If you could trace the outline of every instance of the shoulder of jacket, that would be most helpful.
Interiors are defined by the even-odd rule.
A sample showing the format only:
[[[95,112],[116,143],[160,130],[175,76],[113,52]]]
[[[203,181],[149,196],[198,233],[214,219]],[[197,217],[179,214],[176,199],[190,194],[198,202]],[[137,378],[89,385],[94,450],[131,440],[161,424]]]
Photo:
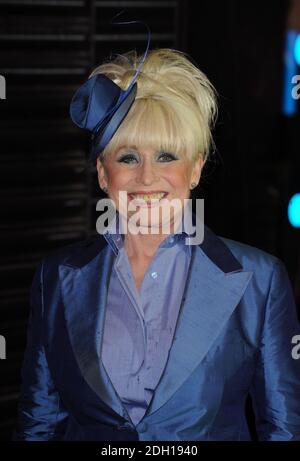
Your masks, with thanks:
[[[46,266],[58,266],[59,264],[76,265],[77,260],[87,259],[85,260],[92,259],[107,243],[106,239],[101,235],[94,235],[88,237],[85,239],[69,244],[63,246],[53,251],[48,254],[43,258],[42,263]]]
[[[245,270],[257,270],[258,268],[262,270],[273,270],[276,264],[283,264],[283,262],[276,256],[261,249],[248,244],[220,236],[218,236],[228,247],[230,250],[239,261]]]

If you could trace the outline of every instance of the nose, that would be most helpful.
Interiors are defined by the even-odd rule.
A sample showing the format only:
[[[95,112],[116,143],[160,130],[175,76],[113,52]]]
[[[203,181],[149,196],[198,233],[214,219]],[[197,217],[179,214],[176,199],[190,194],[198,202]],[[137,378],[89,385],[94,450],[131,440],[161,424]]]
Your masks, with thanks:
[[[150,185],[154,182],[158,180],[157,173],[157,171],[154,164],[153,163],[150,158],[146,158],[142,163],[137,174],[137,178],[136,179],[138,183],[141,183],[146,185]]]

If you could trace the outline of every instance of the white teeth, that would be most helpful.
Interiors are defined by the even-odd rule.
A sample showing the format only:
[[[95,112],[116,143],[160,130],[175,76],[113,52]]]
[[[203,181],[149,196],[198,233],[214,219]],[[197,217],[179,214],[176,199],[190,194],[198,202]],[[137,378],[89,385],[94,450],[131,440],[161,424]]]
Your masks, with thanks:
[[[160,199],[166,194],[164,193],[159,193],[155,194],[146,194],[148,195],[131,194],[137,199],[141,199],[146,201],[150,201],[152,199]]]

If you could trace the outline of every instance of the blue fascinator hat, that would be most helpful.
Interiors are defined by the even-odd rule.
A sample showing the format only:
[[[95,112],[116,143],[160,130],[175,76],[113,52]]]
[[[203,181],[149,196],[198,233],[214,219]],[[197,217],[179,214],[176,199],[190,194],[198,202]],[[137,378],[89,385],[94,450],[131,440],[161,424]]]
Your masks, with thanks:
[[[148,53],[151,34],[148,25],[142,21],[131,21],[115,23],[113,24],[128,24],[139,23],[143,24],[147,27],[148,33],[147,45],[142,59],[127,89],[125,91],[103,74],[98,74],[91,77],[80,86],[73,95],[70,105],[70,115],[72,120],[78,127],[86,130],[91,133],[91,144],[90,161],[95,162],[97,157],[104,149],[109,142],[128,113],[135,99],[137,91],[137,84],[136,80]]]

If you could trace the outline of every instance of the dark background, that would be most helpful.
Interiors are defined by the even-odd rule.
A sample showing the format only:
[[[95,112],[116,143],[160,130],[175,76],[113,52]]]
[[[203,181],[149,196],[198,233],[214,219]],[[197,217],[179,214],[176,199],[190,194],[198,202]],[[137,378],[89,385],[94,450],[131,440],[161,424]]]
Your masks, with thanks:
[[[95,231],[95,202],[103,196],[98,187],[94,170],[87,166],[89,139],[69,119],[69,102],[76,88],[82,84],[94,67],[111,54],[136,48],[142,53],[146,42],[145,30],[139,26],[113,26],[108,23],[117,12],[126,9],[120,20],[145,19],[152,31],[151,47],[171,47],[185,51],[207,75],[219,92],[219,117],[214,134],[217,150],[204,170],[195,195],[205,198],[205,221],[217,234],[258,247],[281,258],[289,271],[299,308],[300,300],[300,229],[293,229],[288,223],[286,214],[287,200],[295,188],[299,190],[300,165],[298,151],[299,116],[285,117],[282,113],[284,43],[289,4],[284,0],[261,1],[214,0],[182,1],[10,0],[0,2],[0,74],[6,77],[6,100],[0,100],[0,180],[1,193],[0,334],[6,337],[7,359],[0,361],[0,440],[9,439],[15,423],[20,381],[20,371],[26,339],[26,328],[29,311],[29,290],[36,264],[52,250],[71,242],[83,239]],[[248,404],[249,423],[255,437],[250,402]]]

